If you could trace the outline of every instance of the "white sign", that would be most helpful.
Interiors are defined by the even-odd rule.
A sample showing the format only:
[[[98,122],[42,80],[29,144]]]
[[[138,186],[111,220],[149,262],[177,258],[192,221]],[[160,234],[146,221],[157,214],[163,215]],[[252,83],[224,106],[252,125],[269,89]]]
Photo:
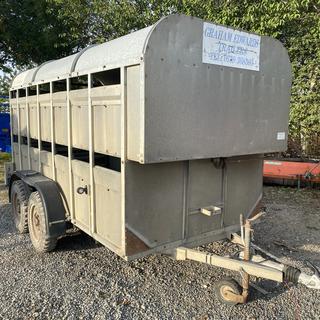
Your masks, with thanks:
[[[261,40],[260,36],[236,30],[222,26],[204,22],[203,27],[203,47],[202,62],[212,64],[225,66],[244,69],[259,71],[260,46]]]
[[[277,140],[285,140],[285,135],[286,137],[285,133],[286,132],[277,132]]]

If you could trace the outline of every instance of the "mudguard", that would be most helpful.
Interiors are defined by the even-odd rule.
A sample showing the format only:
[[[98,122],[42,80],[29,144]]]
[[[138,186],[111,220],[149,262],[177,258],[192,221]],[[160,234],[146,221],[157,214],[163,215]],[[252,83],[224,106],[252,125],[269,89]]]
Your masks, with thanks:
[[[9,197],[10,201],[11,188],[12,184],[15,180],[21,180],[33,190],[31,191],[38,191],[40,195],[44,205],[46,222],[46,226],[49,237],[59,237],[65,234],[66,230],[66,215],[67,211],[64,205],[59,185],[54,181],[44,176],[38,172],[31,170],[25,170],[21,171],[17,171],[13,172],[10,178],[9,187]]]

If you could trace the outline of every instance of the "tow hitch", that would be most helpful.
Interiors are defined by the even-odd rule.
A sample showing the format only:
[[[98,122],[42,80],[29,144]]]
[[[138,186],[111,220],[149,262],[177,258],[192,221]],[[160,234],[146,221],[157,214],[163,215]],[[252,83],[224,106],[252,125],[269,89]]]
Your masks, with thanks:
[[[230,257],[224,257],[183,247],[178,247],[172,254],[176,260],[192,260],[231,270],[240,272],[241,278],[241,287],[236,280],[230,278],[218,281],[216,284],[216,292],[220,300],[226,304],[233,305],[240,303],[246,303],[248,299],[250,286],[250,275],[279,282],[285,282],[300,283],[311,289],[316,289],[320,290],[320,273],[318,268],[308,261],[308,266],[314,270],[314,275],[309,275],[292,266],[282,264],[278,258],[251,242],[252,230],[251,223],[259,218],[264,213],[260,213],[251,219],[246,219],[245,223],[240,215],[241,225],[241,236],[234,234],[231,235],[231,242],[241,246],[243,249],[238,258]],[[258,254],[252,254],[253,251],[260,251],[266,258]]]

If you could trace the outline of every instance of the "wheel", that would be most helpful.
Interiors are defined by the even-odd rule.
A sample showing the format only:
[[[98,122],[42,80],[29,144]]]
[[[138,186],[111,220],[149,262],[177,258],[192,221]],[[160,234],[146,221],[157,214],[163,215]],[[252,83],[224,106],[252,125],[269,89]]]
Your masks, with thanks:
[[[28,224],[31,241],[36,251],[41,252],[48,252],[54,250],[56,246],[57,240],[56,238],[50,238],[46,228],[46,219],[45,214],[44,205],[39,192],[33,192],[30,196],[28,204]]]
[[[29,195],[28,188],[23,181],[19,180],[15,180],[12,185],[10,196],[11,197],[12,209],[14,220],[15,226],[19,233],[28,233],[28,201]]]
[[[241,287],[237,281],[231,278],[225,278],[227,279],[219,280],[215,285],[215,290],[219,300],[224,303],[228,305],[235,305],[238,303],[233,301],[226,295],[227,292],[231,292],[237,295],[241,295],[242,291]]]

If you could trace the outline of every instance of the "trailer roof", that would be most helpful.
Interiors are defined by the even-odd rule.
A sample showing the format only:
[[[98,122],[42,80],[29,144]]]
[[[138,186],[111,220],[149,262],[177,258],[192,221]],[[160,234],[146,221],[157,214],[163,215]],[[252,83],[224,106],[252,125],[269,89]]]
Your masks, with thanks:
[[[74,72],[82,73],[85,71],[91,72],[90,71],[104,67],[108,68],[114,66],[120,66],[138,63],[143,53],[145,44],[147,41],[149,34],[153,27],[152,25],[148,27],[102,44],[90,46],[75,54],[56,60],[48,61],[37,67],[22,72],[15,77],[11,85],[11,89],[16,89],[38,83],[65,78]]]

